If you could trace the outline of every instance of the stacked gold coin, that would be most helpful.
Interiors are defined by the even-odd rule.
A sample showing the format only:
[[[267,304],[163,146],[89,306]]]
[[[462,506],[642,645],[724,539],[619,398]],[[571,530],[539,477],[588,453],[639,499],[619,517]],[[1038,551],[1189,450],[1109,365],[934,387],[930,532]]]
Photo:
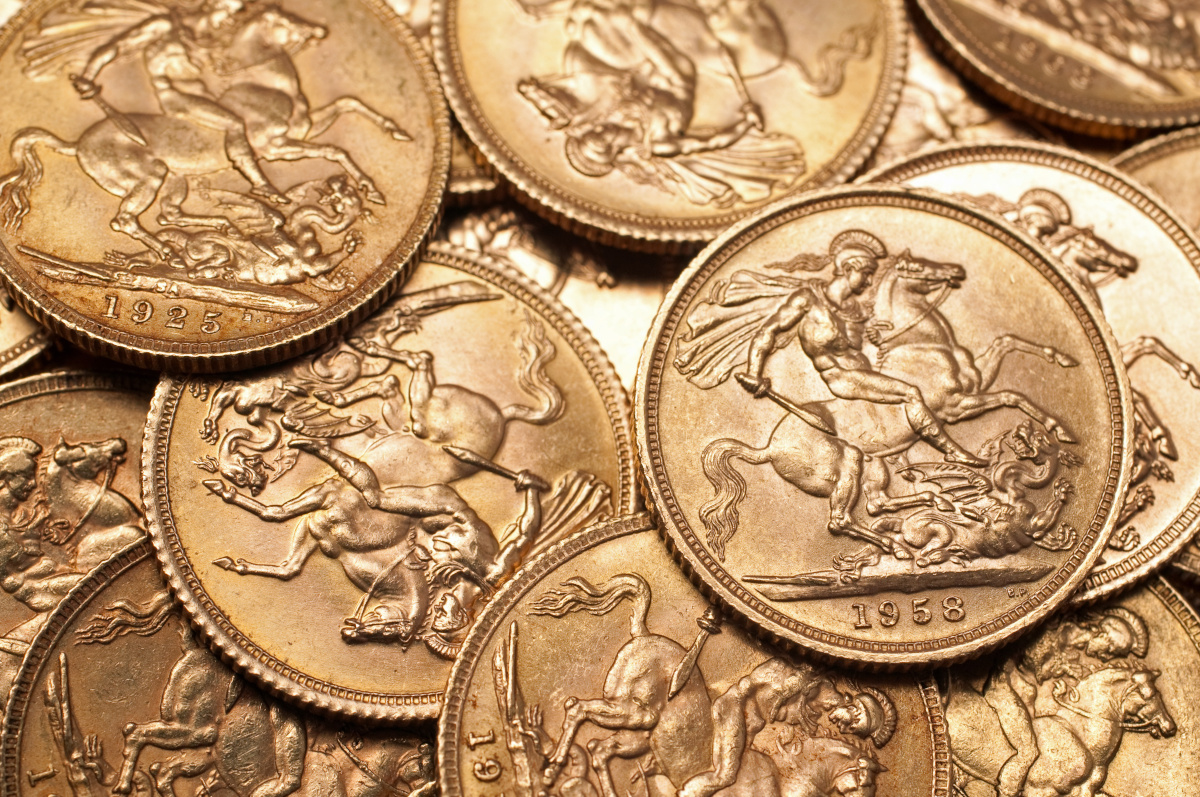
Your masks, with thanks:
[[[1200,206],[1189,190],[1199,141],[1200,17],[1184,0],[1121,3],[985,0],[663,0],[34,0],[0,6],[0,383],[1,797],[99,794],[596,797],[1149,795],[1187,793],[1198,769],[1199,697],[1200,336],[1190,308],[1200,301]]]

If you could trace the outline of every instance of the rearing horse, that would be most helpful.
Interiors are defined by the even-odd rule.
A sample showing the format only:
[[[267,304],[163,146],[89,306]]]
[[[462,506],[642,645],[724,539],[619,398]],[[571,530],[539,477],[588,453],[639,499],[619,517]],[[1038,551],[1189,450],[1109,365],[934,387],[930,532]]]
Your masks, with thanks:
[[[716,492],[699,514],[708,532],[708,543],[723,561],[725,545],[737,530],[739,519],[737,507],[746,494],[746,482],[731,463],[738,458],[754,464],[771,464],[779,475],[808,495],[830,499],[829,531],[858,538],[891,552],[892,541],[854,521],[853,513],[863,493],[870,515],[921,505],[936,505],[939,499],[931,491],[895,498],[886,493],[890,477],[884,458],[903,454],[919,440],[900,406],[836,399],[807,404],[804,408],[837,432],[832,436],[790,412],[776,425],[766,446],[758,449],[730,437],[713,440],[702,453],[702,469]],[[890,324],[891,333],[880,342],[878,371],[917,387],[934,414],[944,423],[964,421],[1004,407],[1017,409],[1040,423],[1061,442],[1074,442],[1060,422],[1017,391],[991,389],[1004,358],[1015,351],[1038,356],[1059,367],[1073,367],[1077,361],[1057,350],[1008,334],[997,337],[978,357],[958,343],[951,325],[938,309],[951,290],[959,286],[966,276],[963,266],[917,258],[907,252],[891,260],[878,276],[872,318]]]

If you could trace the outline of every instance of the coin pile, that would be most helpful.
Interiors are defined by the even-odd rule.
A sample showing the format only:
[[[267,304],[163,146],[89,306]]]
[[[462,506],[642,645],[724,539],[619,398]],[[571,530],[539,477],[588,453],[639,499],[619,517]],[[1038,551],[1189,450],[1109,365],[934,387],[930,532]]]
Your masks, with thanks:
[[[0,687],[5,697],[0,796],[475,797],[1143,797],[1189,793],[1200,771],[1200,591],[1200,203],[1190,181],[1199,164],[1200,12],[1188,0],[841,0],[31,0],[0,4],[0,345]]]

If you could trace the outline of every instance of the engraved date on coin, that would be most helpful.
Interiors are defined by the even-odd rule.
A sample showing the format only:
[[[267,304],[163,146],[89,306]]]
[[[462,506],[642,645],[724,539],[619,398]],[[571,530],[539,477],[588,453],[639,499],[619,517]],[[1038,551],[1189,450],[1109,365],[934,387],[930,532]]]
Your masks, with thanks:
[[[961,597],[949,595],[940,602],[940,608],[927,597],[911,599],[911,607],[903,607],[900,603],[890,600],[882,601],[877,608],[863,603],[855,603],[851,605],[855,629],[874,628],[873,619],[884,628],[893,628],[900,622],[909,620],[917,625],[927,625],[938,615],[947,622],[956,623],[963,621],[966,617],[966,608]]]

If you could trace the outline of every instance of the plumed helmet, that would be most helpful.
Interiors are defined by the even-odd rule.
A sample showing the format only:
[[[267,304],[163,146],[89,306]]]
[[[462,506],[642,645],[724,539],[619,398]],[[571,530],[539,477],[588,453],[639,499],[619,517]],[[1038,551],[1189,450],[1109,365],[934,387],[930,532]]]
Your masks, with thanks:
[[[878,238],[863,230],[852,229],[844,231],[833,238],[829,247],[829,254],[835,258],[843,252],[851,249],[860,251],[877,259],[885,257],[887,253],[884,245]]]
[[[0,438],[0,475],[5,475],[22,471],[28,467],[28,462],[39,455],[43,448],[34,441],[27,438],[14,436],[10,437]]]
[[[1055,221],[1058,225],[1071,224],[1071,212],[1069,207],[1062,197],[1050,190],[1039,188],[1035,188],[1026,192],[1019,198],[1018,205],[1022,209],[1035,206],[1045,210]]]
[[[854,701],[862,707],[868,718],[869,737],[877,748],[881,748],[888,743],[896,730],[898,718],[894,705],[889,697],[882,692],[871,687],[861,687],[861,691],[855,696]]]

